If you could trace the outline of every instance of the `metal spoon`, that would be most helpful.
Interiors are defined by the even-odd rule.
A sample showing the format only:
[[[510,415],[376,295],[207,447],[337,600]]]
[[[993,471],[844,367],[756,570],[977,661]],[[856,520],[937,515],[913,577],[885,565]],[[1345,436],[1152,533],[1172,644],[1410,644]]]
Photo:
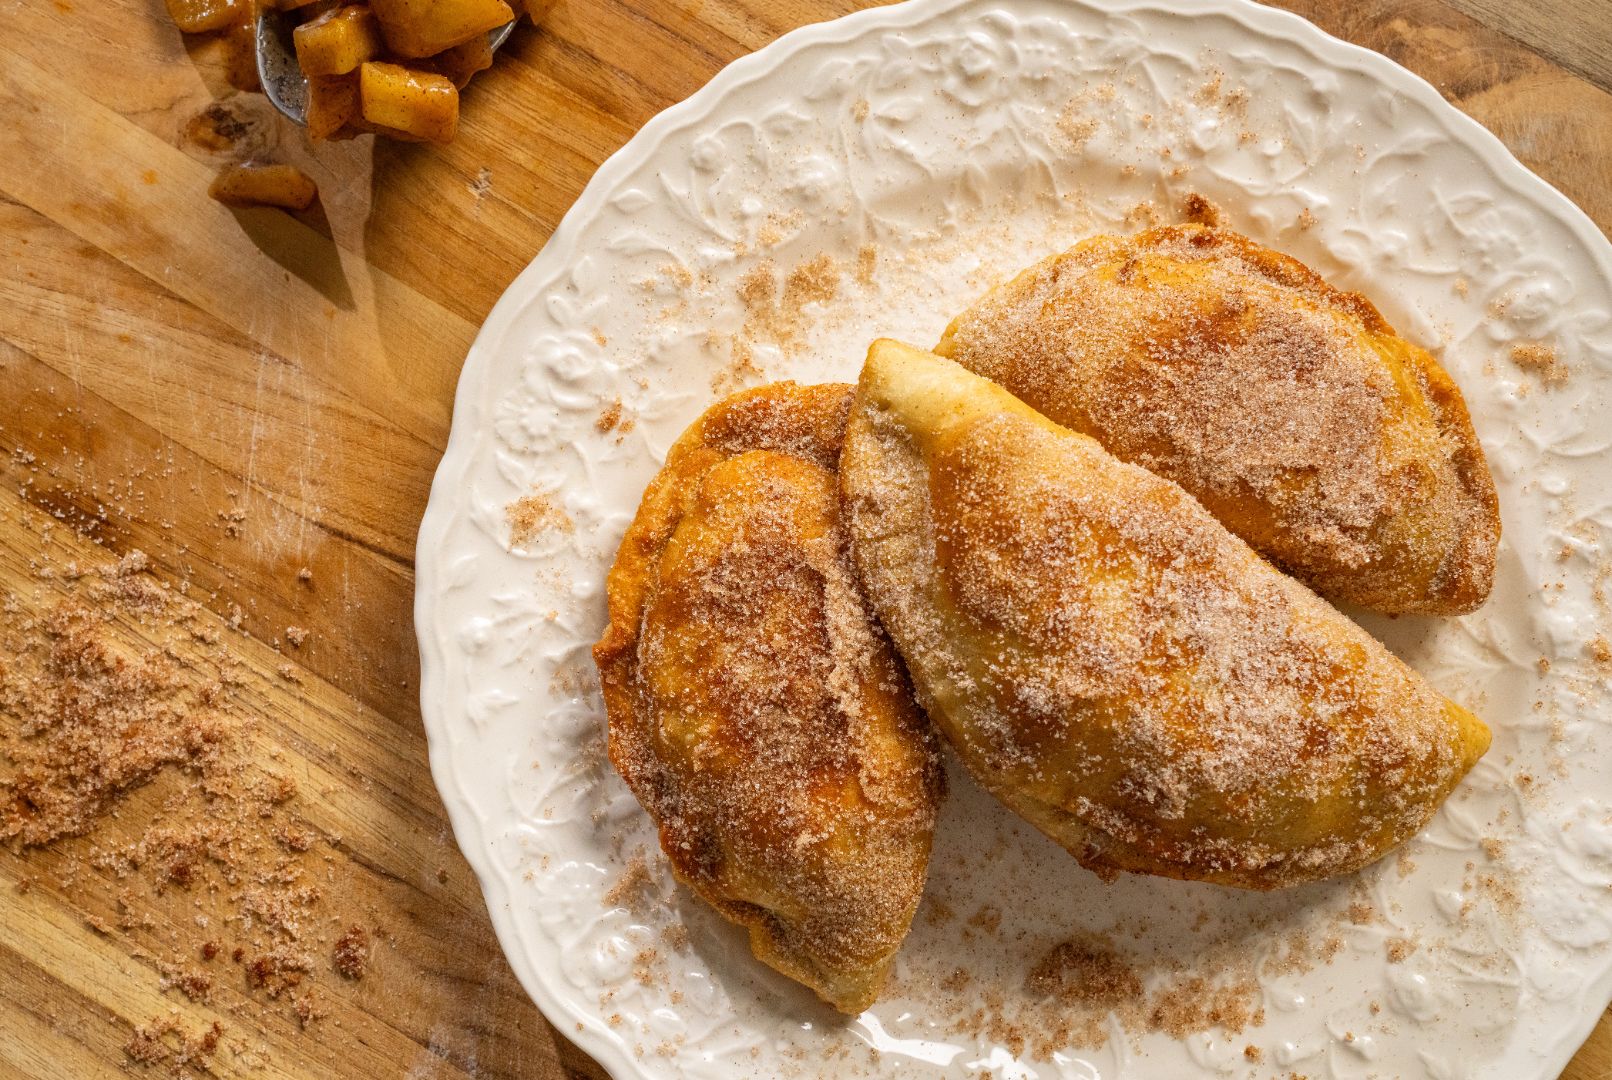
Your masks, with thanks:
[[[308,94],[308,84],[296,58],[293,37],[295,24],[285,11],[263,7],[259,11],[255,25],[256,66],[263,92],[278,111],[301,126],[306,124]],[[492,50],[498,50],[511,34],[516,23],[512,22],[489,32],[489,43]]]

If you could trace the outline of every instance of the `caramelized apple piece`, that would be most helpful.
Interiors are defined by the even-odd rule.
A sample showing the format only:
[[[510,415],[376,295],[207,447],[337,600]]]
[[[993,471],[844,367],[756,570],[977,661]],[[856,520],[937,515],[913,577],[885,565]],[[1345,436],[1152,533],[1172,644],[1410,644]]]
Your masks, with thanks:
[[[360,69],[360,104],[362,118],[372,124],[405,132],[426,140],[442,143],[452,141],[457,125],[459,94],[452,81],[442,75],[409,69],[397,64],[381,62],[365,62]]]
[[[401,57],[418,58],[434,55],[512,21],[515,14],[504,0],[373,0],[372,6],[389,49]]]
[[[438,73],[452,81],[457,88],[463,89],[475,74],[489,68],[494,60],[488,35],[478,35],[470,40],[445,51],[430,59],[430,66]]]
[[[316,141],[332,138],[360,116],[359,78],[355,72],[345,75],[309,77],[306,120],[310,137]]]
[[[165,0],[170,16],[181,31],[188,33],[197,33],[215,31],[246,21],[249,15],[249,5],[247,0]]]
[[[240,208],[261,207],[276,207],[298,211],[307,209],[317,198],[318,192],[315,182],[295,166],[280,164],[241,164],[227,167],[220,171],[209,187],[209,196],[226,205]]]
[[[337,9],[296,28],[293,35],[298,62],[304,74],[310,77],[340,75],[355,71],[360,64],[379,55],[383,46],[378,25],[371,10],[361,4]]]

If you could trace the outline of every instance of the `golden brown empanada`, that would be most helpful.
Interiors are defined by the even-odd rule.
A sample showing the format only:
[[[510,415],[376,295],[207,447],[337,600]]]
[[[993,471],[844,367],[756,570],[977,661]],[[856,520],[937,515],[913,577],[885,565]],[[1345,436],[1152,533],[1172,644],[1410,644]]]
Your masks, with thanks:
[[[845,437],[840,476],[856,561],[870,602],[905,660],[920,702],[981,784],[1099,873],[1135,871],[1267,890],[1314,880],[1365,866],[1419,830],[1490,743],[1487,729],[1308,589],[1272,568],[1178,485],[1109,455],[1094,439],[1063,429],[998,387],[946,359],[883,340],[870,349]]]
[[[933,737],[912,703],[905,674],[858,591],[839,512],[835,473],[851,387],[784,384],[735,395],[708,410],[677,442],[644,497],[607,581],[611,624],[594,650],[608,710],[610,759],[659,826],[661,843],[678,877],[731,920],[748,928],[755,955],[845,1012],[857,1013],[875,1000],[920,899],[943,778]]]
[[[1040,263],[998,288],[952,322],[936,351],[999,383],[1057,423],[1097,438],[1112,454],[1178,482],[1238,536],[1325,595],[1385,612],[1462,613],[1482,604],[1492,584],[1500,526],[1495,488],[1459,390],[1431,355],[1397,335],[1368,300],[1333,288],[1304,265],[1230,231],[1190,225],[1152,229],[1133,236],[1098,236]]]

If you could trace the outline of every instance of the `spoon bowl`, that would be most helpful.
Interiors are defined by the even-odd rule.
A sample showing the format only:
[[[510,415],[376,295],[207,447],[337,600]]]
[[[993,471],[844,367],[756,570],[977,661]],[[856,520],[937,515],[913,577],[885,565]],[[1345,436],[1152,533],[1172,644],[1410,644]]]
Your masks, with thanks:
[[[295,24],[285,11],[260,7],[254,27],[256,66],[263,93],[280,113],[300,125],[307,125],[308,83],[296,58],[293,35]],[[489,32],[489,45],[494,52],[503,45],[516,25],[513,21]]]

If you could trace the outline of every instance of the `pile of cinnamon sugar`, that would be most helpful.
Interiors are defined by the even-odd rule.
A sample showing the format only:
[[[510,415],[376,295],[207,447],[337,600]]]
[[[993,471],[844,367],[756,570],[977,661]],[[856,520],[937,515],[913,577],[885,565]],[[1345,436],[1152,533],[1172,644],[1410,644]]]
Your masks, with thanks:
[[[28,866],[18,890],[71,890],[89,925],[153,969],[161,988],[206,1003],[223,987],[236,987],[259,1002],[282,1000],[300,1020],[317,1016],[311,988],[321,970],[348,970],[326,944],[328,856],[312,849],[334,843],[296,815],[297,783],[264,751],[238,698],[249,676],[203,608],[154,579],[145,556],[137,551],[103,566],[47,565],[36,568],[37,588],[4,596],[0,641],[0,842]],[[125,1049],[130,1063],[182,1073],[205,1071],[225,1032],[219,1025],[193,1035],[170,1016],[133,1030]]]

